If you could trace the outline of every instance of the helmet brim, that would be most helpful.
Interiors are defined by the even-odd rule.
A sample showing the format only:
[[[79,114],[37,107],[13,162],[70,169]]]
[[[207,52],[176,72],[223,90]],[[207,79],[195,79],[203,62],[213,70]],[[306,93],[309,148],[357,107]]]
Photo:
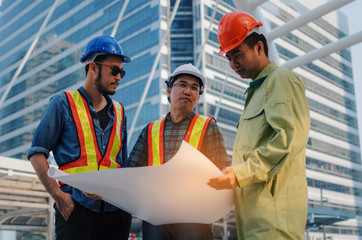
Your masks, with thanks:
[[[98,52],[100,53],[94,53],[88,56],[86,56],[80,60],[83,65],[87,65],[95,60],[96,57],[100,55],[112,55],[114,54],[109,54],[102,52]],[[124,55],[120,55],[116,54],[113,56],[117,56],[122,58],[122,63],[129,63],[131,60],[128,56]]]
[[[226,52],[222,50],[221,49],[217,55],[219,57],[225,54],[226,54]]]
[[[203,85],[200,87],[204,87],[205,85],[206,80],[204,76],[203,75],[193,71],[183,70],[179,72],[178,72],[175,74],[171,74],[169,78],[169,80],[170,82],[172,78],[173,80],[176,76],[180,75],[185,74],[191,75],[197,78],[202,82],[199,83]]]
[[[119,55],[122,57],[123,57],[123,58],[122,62],[124,63],[128,63],[132,60],[127,56],[123,55]]]

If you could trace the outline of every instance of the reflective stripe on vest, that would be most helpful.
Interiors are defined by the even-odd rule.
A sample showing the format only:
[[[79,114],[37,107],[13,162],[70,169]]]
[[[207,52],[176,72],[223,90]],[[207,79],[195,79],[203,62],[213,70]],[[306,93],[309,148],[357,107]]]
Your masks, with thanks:
[[[165,118],[153,122],[148,125],[148,130],[147,138],[148,144],[148,166],[153,166],[160,165],[164,163],[164,126]],[[192,146],[200,151],[206,130],[209,123],[212,118],[195,114],[191,122],[187,132],[185,136],[184,141],[188,142]]]
[[[92,118],[90,114],[89,108],[85,100],[81,95],[78,90],[67,92],[65,92],[69,103],[76,126],[80,148],[80,157],[75,161],[62,165],[60,169],[70,174],[101,170],[113,168],[118,168],[121,166],[116,161],[122,147],[122,133],[124,109],[120,103],[113,101],[113,105],[115,114],[115,121],[112,128],[106,151],[104,156],[101,155],[97,141]]]

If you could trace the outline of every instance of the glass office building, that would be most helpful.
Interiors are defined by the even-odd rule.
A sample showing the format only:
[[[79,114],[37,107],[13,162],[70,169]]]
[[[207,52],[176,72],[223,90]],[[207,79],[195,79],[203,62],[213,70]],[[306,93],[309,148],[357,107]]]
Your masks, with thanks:
[[[198,66],[208,80],[206,89],[195,111],[215,118],[223,133],[230,159],[238,120],[242,112],[249,80],[242,79],[231,70],[225,57],[217,57],[218,50],[217,29],[218,23],[224,14],[237,8],[232,0],[185,0],[179,1],[151,0],[110,0],[80,1],[62,0],[52,1],[44,0],[24,1],[2,0],[0,20],[0,97],[7,93],[4,103],[0,103],[0,155],[15,158],[26,159],[26,151],[30,147],[33,134],[50,97],[65,90],[75,89],[82,85],[85,79],[84,67],[80,63],[81,50],[90,39],[99,35],[114,35],[121,45],[126,55],[131,57],[132,61],[124,65],[126,74],[113,98],[121,102],[125,107],[129,132],[129,150],[133,145],[146,123],[163,117],[169,110],[165,82],[169,74],[180,64],[191,63]],[[360,143],[358,132],[355,96],[350,50],[346,48],[292,69],[303,81],[306,87],[312,120],[306,160],[309,191],[309,210],[306,234],[310,239],[329,236],[335,239],[358,239],[362,232],[362,173]],[[278,37],[273,42],[278,54],[278,61],[281,65],[290,60],[342,38],[348,35],[347,18],[342,13],[335,11]],[[264,17],[264,25],[272,30],[328,1],[322,0],[312,2],[304,0],[271,0],[262,2],[258,7]],[[215,236],[219,239],[226,235],[230,239],[236,239],[235,224],[232,213],[215,224]],[[54,9],[47,23],[42,25],[52,9]],[[20,66],[22,72],[16,73]]]

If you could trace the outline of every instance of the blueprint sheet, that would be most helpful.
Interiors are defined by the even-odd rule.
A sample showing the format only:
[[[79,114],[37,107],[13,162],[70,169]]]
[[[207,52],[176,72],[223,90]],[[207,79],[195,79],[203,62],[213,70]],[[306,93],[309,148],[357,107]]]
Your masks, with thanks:
[[[55,168],[50,168],[48,172],[49,176],[60,181],[89,193],[94,193],[102,196],[104,200],[154,225],[173,223],[211,223],[225,216],[234,206],[232,190],[217,190],[213,189],[207,185],[208,179],[224,175],[208,158],[187,143],[183,142],[179,150],[171,160],[160,166],[129,168],[121,168],[76,174],[70,175],[62,171]]]

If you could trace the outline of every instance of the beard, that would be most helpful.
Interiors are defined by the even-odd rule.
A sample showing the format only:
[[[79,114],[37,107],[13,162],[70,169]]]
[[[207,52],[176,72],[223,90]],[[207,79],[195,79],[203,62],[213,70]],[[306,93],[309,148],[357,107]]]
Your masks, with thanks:
[[[106,87],[102,82],[102,78],[101,71],[99,71],[98,75],[95,81],[95,85],[96,85],[98,91],[103,94],[110,95],[114,95],[115,93],[115,91],[111,91],[106,88]]]

